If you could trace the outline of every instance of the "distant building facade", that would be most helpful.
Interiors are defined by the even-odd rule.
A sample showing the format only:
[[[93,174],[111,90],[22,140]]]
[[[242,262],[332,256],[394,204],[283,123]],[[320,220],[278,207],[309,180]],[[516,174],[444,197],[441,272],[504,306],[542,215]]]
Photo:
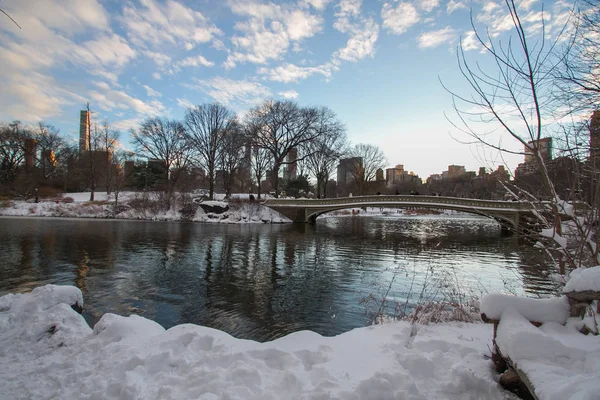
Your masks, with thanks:
[[[346,185],[354,183],[356,176],[357,172],[362,166],[363,162],[362,157],[353,157],[351,158],[341,159],[337,167],[337,185]]]
[[[404,169],[404,165],[398,163],[394,168],[390,168],[386,169],[386,186],[389,188],[405,184],[420,182],[420,178],[415,174],[413,172],[409,172]]]
[[[80,110],[80,118],[79,141],[79,152],[82,153],[89,150],[89,144],[91,124],[91,114],[89,110]]]
[[[524,146],[524,162],[518,165],[515,171],[515,177],[531,174],[539,171],[539,166],[535,158],[535,154],[531,151],[531,147],[537,148],[545,164],[552,162],[552,138],[544,138],[542,139],[528,142],[528,146]]]
[[[297,179],[297,148],[291,148],[286,156],[286,160],[287,164],[284,168],[284,178],[289,181]]]

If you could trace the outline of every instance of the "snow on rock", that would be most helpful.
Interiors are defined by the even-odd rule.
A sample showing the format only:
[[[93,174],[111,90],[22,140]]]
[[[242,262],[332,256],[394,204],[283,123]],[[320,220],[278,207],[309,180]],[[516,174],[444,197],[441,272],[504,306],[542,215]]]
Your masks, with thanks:
[[[490,319],[499,320],[504,310],[509,307],[513,308],[529,321],[544,322],[557,322],[563,324],[567,321],[570,309],[568,299],[564,296],[556,298],[540,299],[518,297],[510,295],[498,294],[490,294],[483,297],[480,306],[480,310]]]
[[[563,331],[558,335],[556,323],[549,323],[550,328],[545,331],[534,326],[513,307],[507,307],[503,312],[498,328],[496,341],[503,355],[510,358],[517,368],[524,372],[532,383],[535,393],[540,400],[558,400],[569,399],[594,400],[599,398],[600,388],[600,349],[598,345],[598,336],[587,337],[573,329],[569,332],[565,332],[566,327],[562,327]],[[577,343],[589,340],[590,346],[573,346],[569,344],[575,334]]]
[[[156,323],[137,316],[123,317],[106,313],[93,330],[81,328],[82,317],[65,304],[51,306],[52,314],[44,306],[32,307],[32,312],[23,313],[7,310],[0,312],[1,319],[13,312],[12,323],[4,325],[0,337],[0,398],[65,399],[220,399],[451,399],[511,399],[496,383],[491,364],[485,356],[491,346],[492,326],[483,324],[448,324],[416,326],[401,322],[356,329],[335,337],[324,337],[313,332],[303,331],[266,343],[237,339],[221,331],[189,324],[179,325],[166,331]],[[70,333],[71,337],[63,339],[64,346],[50,340],[62,331]],[[49,326],[58,322],[62,325],[54,333],[39,330],[37,326]],[[19,297],[32,301],[33,294]],[[40,346],[38,339],[40,335],[45,338]],[[13,304],[12,298],[0,301]],[[30,345],[31,349],[24,353],[25,345]],[[18,336],[30,330],[30,335]],[[22,343],[16,348],[14,341]],[[45,302],[42,297],[35,302]]]
[[[71,286],[54,285],[50,284],[40,287],[34,288],[32,292],[28,294],[10,294],[0,297],[0,312],[5,311],[10,311],[18,313],[41,311],[45,310],[62,303],[69,305],[74,305],[83,306],[83,297],[81,292],[78,288]]]
[[[600,292],[600,266],[594,266],[596,267],[584,268],[579,268],[571,271],[569,280],[566,284],[563,290],[563,293],[579,292],[586,291],[596,291]]]

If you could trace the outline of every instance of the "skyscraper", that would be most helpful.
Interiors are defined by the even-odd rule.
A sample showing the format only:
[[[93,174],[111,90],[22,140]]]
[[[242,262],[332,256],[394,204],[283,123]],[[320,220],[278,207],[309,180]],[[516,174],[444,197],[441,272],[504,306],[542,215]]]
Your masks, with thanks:
[[[90,126],[91,125],[90,112],[89,110],[81,110],[80,115],[80,128],[79,145],[79,149],[80,153],[82,153],[89,150]]]

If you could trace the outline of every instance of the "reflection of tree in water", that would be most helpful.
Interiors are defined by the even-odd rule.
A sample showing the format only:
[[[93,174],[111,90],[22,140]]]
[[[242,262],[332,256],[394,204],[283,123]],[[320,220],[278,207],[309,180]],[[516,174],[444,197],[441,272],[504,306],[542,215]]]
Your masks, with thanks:
[[[89,268],[90,260],[88,254],[84,251],[82,256],[77,264],[76,273],[75,284],[82,292],[85,296],[87,293],[86,280],[90,267]]]
[[[480,259],[506,257],[505,268],[524,271],[525,290],[533,290],[542,278],[543,264],[536,257],[518,249],[513,239],[502,239],[494,222],[460,221],[456,222],[432,219],[352,218],[320,219],[316,225],[220,225],[111,221],[52,221],[51,225],[35,220],[28,229],[0,230],[0,249],[3,255],[0,288],[6,292],[22,285],[35,285],[47,282],[78,285],[85,293],[86,312],[95,319],[108,311],[126,315],[133,311],[167,326],[188,322],[219,328],[237,336],[265,340],[303,329],[310,329],[323,334],[335,334],[364,324],[366,320],[359,301],[365,282],[386,283],[395,266],[414,259],[418,269],[430,259],[437,269],[439,259],[444,258],[458,264],[476,253]],[[406,283],[398,280],[400,287]]]

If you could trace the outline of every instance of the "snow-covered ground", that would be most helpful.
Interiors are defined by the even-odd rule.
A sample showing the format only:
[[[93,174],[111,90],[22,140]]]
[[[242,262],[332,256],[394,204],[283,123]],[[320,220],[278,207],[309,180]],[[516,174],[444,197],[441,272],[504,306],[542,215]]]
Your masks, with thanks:
[[[455,323],[421,326],[398,322],[357,329],[334,337],[324,337],[309,331],[298,332],[268,343],[236,339],[220,331],[196,325],[180,325],[166,330],[154,322],[135,315],[125,317],[106,313],[93,329],[68,305],[82,300],[79,289],[72,287],[47,286],[36,289],[32,294],[8,295],[0,298],[0,399],[296,399],[511,399],[515,398],[500,388],[489,358],[493,328],[489,325]]]
[[[154,211],[150,205],[145,209],[138,207],[129,207],[130,202],[142,199],[143,194],[134,192],[123,192],[119,194],[119,203],[123,207],[116,214],[113,207],[114,195],[107,196],[106,192],[96,192],[94,202],[89,202],[90,194],[86,193],[66,193],[62,199],[71,198],[73,202],[64,202],[59,199],[49,200],[42,200],[38,203],[27,201],[10,201],[7,207],[0,207],[0,215],[7,216],[34,217],[51,217],[124,219],[170,221],[181,221],[231,223],[283,223],[291,221],[276,212],[255,202],[233,202],[228,204],[230,208],[227,212],[220,214],[205,213],[199,206],[194,215],[184,218],[181,208],[176,205],[169,210]],[[249,196],[243,194],[232,197],[240,200]],[[223,195],[215,196],[220,199]]]

